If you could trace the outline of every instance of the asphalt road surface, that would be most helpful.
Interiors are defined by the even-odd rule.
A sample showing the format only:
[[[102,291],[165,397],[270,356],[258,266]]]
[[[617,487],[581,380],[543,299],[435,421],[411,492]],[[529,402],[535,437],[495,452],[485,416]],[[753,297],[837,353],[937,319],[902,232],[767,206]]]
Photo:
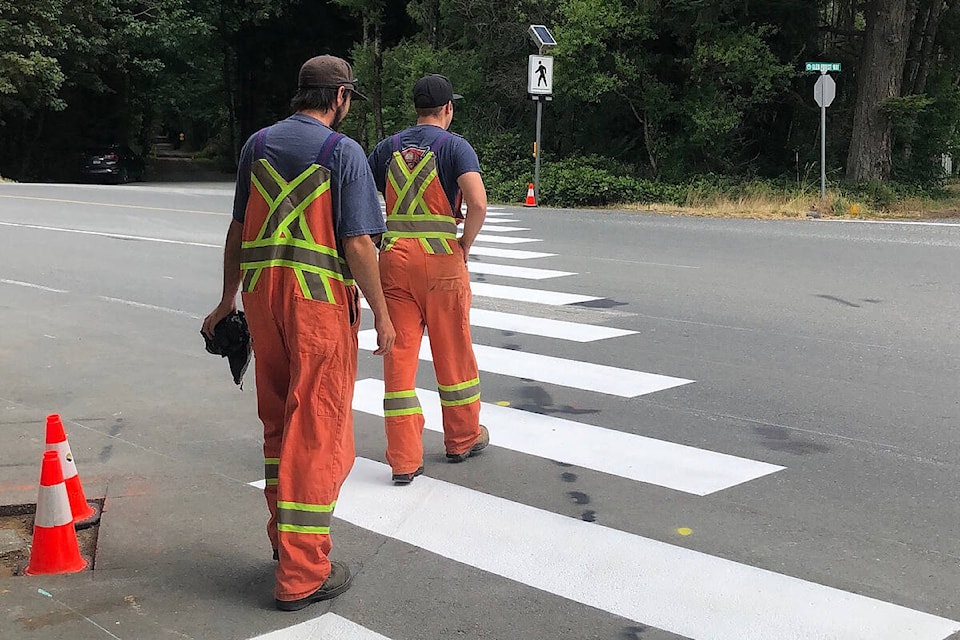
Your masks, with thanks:
[[[199,323],[220,297],[222,247],[233,196],[230,184],[97,186],[1,184],[0,209],[0,506],[35,502],[46,414],[61,413],[87,496],[106,498],[94,570],[66,576],[0,579],[0,638],[37,639],[451,639],[943,640],[960,631],[960,331],[960,225],[724,220],[619,212],[493,207],[471,259],[474,300],[472,328],[483,388],[483,417],[493,444],[460,466],[444,462],[433,373],[425,347],[417,384],[427,417],[425,475],[407,487],[392,487],[384,457],[381,369],[368,310],[364,318],[355,411],[358,458],[334,514],[334,557],[350,564],[357,577],[348,594],[292,614],[274,610],[272,568],[262,493],[263,464],[252,367],[242,392],[232,384],[226,361],[204,352]]]

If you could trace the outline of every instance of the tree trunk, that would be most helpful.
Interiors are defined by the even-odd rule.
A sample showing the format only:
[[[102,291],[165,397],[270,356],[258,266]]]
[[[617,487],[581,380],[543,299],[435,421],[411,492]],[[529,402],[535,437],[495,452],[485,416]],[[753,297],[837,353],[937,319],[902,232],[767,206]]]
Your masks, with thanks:
[[[368,124],[368,116],[369,108],[365,105],[359,112],[359,135],[360,139],[358,141],[365,150],[369,151],[371,148],[369,137]],[[363,14],[362,19],[362,47],[364,52],[368,51],[370,44],[370,20],[368,15]]]
[[[236,105],[236,90],[233,78],[232,61],[232,51],[225,43],[222,48],[222,65],[221,69],[224,92],[225,105],[228,114],[227,129],[229,147],[232,151],[234,163],[239,160],[240,152],[237,133],[238,125],[238,117]]]
[[[912,93],[916,94],[925,93],[931,63],[934,56],[933,52],[941,19],[944,12],[944,0],[932,0],[929,17],[921,46],[920,63],[912,88]]]
[[[432,5],[431,10],[431,44],[434,49],[438,49],[440,45],[441,9],[440,0],[435,0]]]
[[[860,56],[853,127],[847,165],[847,179],[857,182],[889,179],[892,155],[892,127],[890,121],[881,111],[882,102],[889,98],[900,96],[909,37],[909,23],[907,13],[908,0],[872,0],[866,11],[866,28],[863,48]]]
[[[373,42],[374,50],[374,88],[372,98],[372,107],[374,119],[375,134],[377,141],[381,140],[385,137],[383,121],[382,100],[383,57],[382,46],[382,16],[378,16],[374,23],[374,38]]]

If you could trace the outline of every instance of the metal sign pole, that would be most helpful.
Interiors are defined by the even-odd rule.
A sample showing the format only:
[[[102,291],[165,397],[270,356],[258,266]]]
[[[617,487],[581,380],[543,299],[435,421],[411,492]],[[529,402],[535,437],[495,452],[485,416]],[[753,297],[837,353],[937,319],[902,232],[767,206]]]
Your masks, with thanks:
[[[528,95],[537,102],[536,129],[536,139],[534,145],[535,168],[533,188],[534,206],[539,206],[540,196],[540,169],[541,163],[543,102],[551,100],[552,88],[553,60],[552,56],[545,56],[544,52],[557,44],[555,40],[545,25],[531,25],[528,32],[532,40],[537,46],[539,56],[532,55],[528,57]]]
[[[540,200],[539,193],[540,160],[541,152],[541,128],[543,105],[543,100],[538,97],[537,102],[536,135],[535,150],[535,165],[534,188],[535,201],[539,204]]]
[[[821,111],[821,208],[821,215],[825,214],[826,196],[826,107],[826,101],[821,100]],[[820,75],[827,75],[826,70],[822,70]]]
[[[820,164],[821,172],[821,189],[820,212],[824,212],[826,205],[826,110],[832,103],[836,95],[836,83],[829,74],[830,71],[841,71],[841,63],[806,62],[806,71],[817,71],[821,74],[814,86],[814,98],[821,110],[821,160]]]

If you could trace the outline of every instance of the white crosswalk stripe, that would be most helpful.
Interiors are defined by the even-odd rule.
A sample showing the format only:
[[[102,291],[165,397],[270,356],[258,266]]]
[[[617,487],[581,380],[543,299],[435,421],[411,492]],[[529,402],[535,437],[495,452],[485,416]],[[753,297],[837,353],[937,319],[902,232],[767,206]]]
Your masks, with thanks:
[[[552,257],[557,254],[550,253],[498,248],[494,247],[474,246],[470,248],[470,256],[484,256],[511,259],[520,259],[522,260]]]
[[[536,242],[541,242],[540,239],[529,238],[509,236],[492,235],[488,235],[481,233],[476,236],[476,242],[483,242],[499,244],[520,244]]]
[[[482,228],[483,232],[502,232],[525,231],[529,231],[529,228],[519,227],[500,226],[484,224]],[[496,222],[502,222],[502,220],[496,220]]]
[[[595,426],[482,402],[481,421],[491,433],[491,445],[696,495],[703,496],[782,470],[783,467]],[[380,380],[366,379],[357,381],[353,406],[355,410],[382,417],[384,384]],[[438,392],[417,389],[427,428],[442,433],[442,417]]]
[[[545,318],[537,318],[515,314],[473,308],[471,312],[471,325],[502,330],[584,343],[632,335],[633,331],[595,325],[590,325]]]
[[[600,298],[568,293],[491,284],[490,283],[472,282],[471,289],[474,297],[488,297],[557,306],[594,301]]]
[[[635,397],[688,384],[691,380],[579,361],[482,345],[474,345],[475,354],[481,371],[534,380],[557,385],[624,397]],[[360,348],[371,351],[377,349],[375,329],[361,331],[359,335]],[[424,335],[419,355],[421,360],[432,360],[429,338]]]
[[[632,335],[635,331],[530,316],[473,308],[471,308],[471,326],[482,327],[583,343]],[[369,303],[362,299],[361,303],[363,307],[369,309]]]
[[[493,275],[526,279],[539,280],[572,275],[576,273],[556,270],[542,269],[486,263],[473,260],[468,263],[468,269],[470,273],[489,275]]]
[[[316,618],[273,632],[258,636],[251,640],[391,640],[386,637],[333,613],[326,613]]]

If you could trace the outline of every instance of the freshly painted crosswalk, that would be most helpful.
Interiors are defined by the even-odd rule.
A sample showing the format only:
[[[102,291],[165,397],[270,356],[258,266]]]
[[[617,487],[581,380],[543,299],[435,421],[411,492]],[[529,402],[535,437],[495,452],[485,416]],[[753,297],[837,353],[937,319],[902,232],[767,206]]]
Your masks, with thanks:
[[[425,476],[404,488],[391,487],[389,466],[359,457],[341,492],[335,516],[360,527],[485,571],[612,614],[698,640],[943,640],[960,629],[958,622],[599,525],[563,516]]]
[[[387,465],[359,458],[340,495],[336,517],[373,532],[487,572],[646,625],[697,640],[941,640],[960,630],[959,622],[551,512],[422,475],[409,487],[393,487]],[[480,419],[491,429],[491,446],[668,489],[700,498],[778,473],[782,466],[628,433],[638,425],[624,424],[594,425],[483,402]],[[482,372],[628,398],[691,384],[691,380],[534,353],[474,344],[479,367]],[[471,312],[471,326],[583,343],[630,337],[635,331],[475,308]],[[315,637],[351,640],[389,640],[344,618],[329,614],[255,640],[304,640]],[[547,309],[599,298],[555,291],[472,282],[473,296],[541,304]],[[509,261],[552,257],[556,254],[484,246],[538,241],[499,234],[530,229],[487,225],[470,254]],[[468,264],[471,274],[541,281],[577,273],[473,260]],[[356,383],[353,410],[382,418],[383,382],[369,377]],[[441,431],[442,416],[437,391],[417,388],[428,430]],[[376,347],[375,330],[360,331],[360,348],[370,351]],[[428,335],[423,338],[419,358],[432,361]],[[509,212],[489,212],[495,223],[505,222]]]
[[[609,429],[482,402],[481,421],[491,432],[491,445],[543,458],[696,495],[703,496],[780,471],[784,467]],[[383,418],[383,382],[375,379],[363,379],[356,383],[353,409]],[[417,389],[427,429],[442,432],[442,417],[438,392]]]
[[[697,640],[946,640],[960,630],[960,622],[596,524],[575,519],[425,476],[402,488],[391,486],[389,466],[359,457],[338,498],[336,518],[373,532],[518,583],[637,622]],[[355,640],[386,640],[384,636],[330,613],[253,640],[305,640],[312,638]],[[263,480],[248,484],[262,489]]]
[[[592,363],[481,345],[473,345],[479,368],[482,371],[623,397],[635,397],[688,384],[691,380]],[[377,349],[375,329],[361,331],[359,335],[360,348],[371,351]],[[428,335],[424,336],[419,355],[420,359],[432,361]]]

